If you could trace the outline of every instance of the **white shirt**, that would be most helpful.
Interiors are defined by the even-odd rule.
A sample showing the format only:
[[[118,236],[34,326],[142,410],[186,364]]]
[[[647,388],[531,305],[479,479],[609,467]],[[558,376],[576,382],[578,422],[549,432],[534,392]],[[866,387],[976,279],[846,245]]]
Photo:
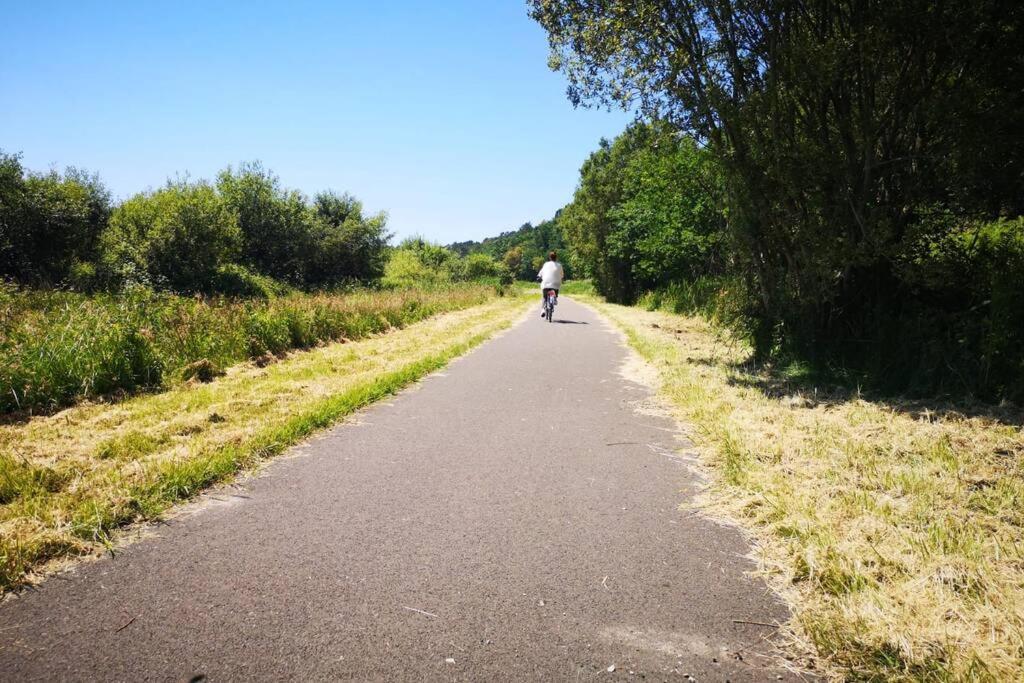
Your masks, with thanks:
[[[560,289],[564,275],[563,266],[556,261],[549,260],[543,265],[538,274],[541,279],[541,289]]]

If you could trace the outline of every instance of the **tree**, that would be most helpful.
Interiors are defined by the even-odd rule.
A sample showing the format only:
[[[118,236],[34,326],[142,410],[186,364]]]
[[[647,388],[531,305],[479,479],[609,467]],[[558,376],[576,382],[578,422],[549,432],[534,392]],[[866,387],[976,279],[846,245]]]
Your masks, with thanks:
[[[387,286],[407,287],[418,286],[434,286],[451,281],[453,273],[458,270],[458,255],[442,246],[431,243],[420,236],[406,238],[397,248],[392,250],[387,261],[382,282]]]
[[[295,285],[303,285],[307,280],[309,265],[315,253],[314,218],[308,208],[306,199],[300,192],[283,188],[278,177],[257,162],[242,163],[236,172],[230,166],[218,175],[216,188],[236,217],[242,235],[241,262],[259,272]]]
[[[755,342],[762,356],[781,344],[811,354],[830,349],[846,359],[863,349],[866,335],[885,345],[890,321],[898,320],[909,292],[898,265],[923,243],[936,243],[971,219],[1019,215],[1024,208],[1024,142],[1018,113],[1024,103],[1024,71],[1019,46],[1024,43],[1024,6],[995,0],[940,4],[925,0],[889,2],[831,1],[644,0],[630,3],[530,0],[531,13],[549,33],[553,65],[568,75],[570,100],[578,104],[635,106],[649,116],[665,119],[710,148],[722,166],[736,266],[746,281]],[[938,212],[950,218],[943,221],[924,220]]]
[[[364,216],[362,204],[350,195],[327,191],[317,194],[311,202],[300,192],[284,188],[277,177],[256,162],[242,164],[237,170],[226,169],[218,176],[217,189],[237,216],[243,237],[241,261],[252,269],[298,286],[323,287],[345,282],[369,281],[382,275],[388,236],[386,230],[386,214]]]
[[[32,285],[54,285],[66,281],[75,265],[95,259],[99,235],[106,224],[110,211],[110,194],[97,177],[70,167],[64,174],[53,172],[43,174],[25,173],[18,157],[0,152],[0,274]]]
[[[502,262],[511,273],[518,274],[521,269],[523,261],[523,251],[521,247],[515,246],[507,250],[502,258]]]
[[[312,205],[317,219],[317,230],[313,240],[314,248],[313,255],[314,259],[306,279],[309,285],[323,285],[346,281],[368,281],[381,276],[383,272],[386,246],[390,236],[386,231],[386,215],[382,213],[364,218],[362,204],[349,194],[338,194],[328,191],[317,194]]]
[[[242,236],[235,215],[211,185],[204,182],[194,183],[181,181],[168,183],[166,187],[154,192],[135,195],[116,208],[101,239],[104,271],[115,283],[138,282],[182,292],[208,291],[217,275],[218,268],[233,261],[238,254]]]
[[[459,279],[466,280],[474,280],[483,278],[500,276],[501,272],[499,263],[490,256],[485,254],[476,253],[468,255],[461,260],[460,274]]]

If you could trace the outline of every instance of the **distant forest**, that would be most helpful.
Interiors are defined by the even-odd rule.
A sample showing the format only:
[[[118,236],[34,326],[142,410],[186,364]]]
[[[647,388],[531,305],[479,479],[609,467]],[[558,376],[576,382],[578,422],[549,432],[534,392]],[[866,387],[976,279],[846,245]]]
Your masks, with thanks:
[[[566,268],[566,277],[572,277],[573,266],[563,234],[559,224],[561,210],[553,218],[542,222],[535,226],[528,221],[515,230],[504,232],[495,237],[488,237],[481,241],[467,241],[450,244],[447,248],[455,252],[462,257],[472,254],[483,254],[503,263],[513,274],[516,279],[532,281],[551,250],[559,252],[559,256]]]

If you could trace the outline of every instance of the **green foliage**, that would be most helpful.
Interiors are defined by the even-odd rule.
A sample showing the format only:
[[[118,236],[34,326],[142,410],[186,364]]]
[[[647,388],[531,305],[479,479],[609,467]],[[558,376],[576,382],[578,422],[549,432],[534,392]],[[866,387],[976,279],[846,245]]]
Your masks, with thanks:
[[[98,178],[72,168],[63,173],[26,174],[18,157],[0,152],[0,275],[36,285],[58,285],[66,280],[77,263],[90,261],[95,258],[98,238],[110,214],[110,195]]]
[[[604,141],[582,166],[580,182],[572,203],[565,208],[559,220],[578,260],[591,276],[598,291],[614,301],[629,302],[645,291],[672,282],[717,273],[722,269],[725,224],[721,209],[721,194],[716,169],[708,153],[698,149],[692,140],[678,135],[664,124],[633,124],[613,142]]]
[[[884,378],[887,388],[907,386],[920,390],[967,391],[1021,400],[1024,396],[1024,217],[1011,220],[962,223],[954,230],[944,227],[937,239],[934,230],[925,230],[900,256],[895,269],[908,294],[898,315],[886,313],[875,322],[878,336],[890,351],[882,356],[855,346],[846,350],[845,357],[854,359],[873,376]],[[945,224],[949,217],[935,219]]]
[[[72,168],[63,173],[34,174],[24,172],[19,157],[0,153],[0,277],[35,286],[66,286],[85,292],[134,284],[183,292],[221,292],[235,296],[268,296],[276,286],[273,279],[299,287],[317,288],[372,281],[381,276],[389,237],[384,214],[364,215],[362,204],[350,195],[323,191],[310,202],[302,193],[284,188],[278,178],[257,163],[244,164],[236,171],[228,168],[219,175],[215,186],[202,182],[175,181],[154,192],[140,193],[111,210],[109,194],[97,178]]]
[[[483,253],[472,253],[460,258],[455,251],[427,241],[420,237],[413,237],[405,240],[392,251],[384,270],[384,276],[381,281],[385,287],[399,288],[418,287],[435,287],[455,282],[490,282],[499,288],[512,283],[512,274],[504,264]]]
[[[592,274],[599,289],[616,300],[629,300],[648,285],[635,283],[687,250],[720,249],[737,323],[752,339],[757,357],[798,357],[825,368],[895,386],[1003,394],[1011,384],[985,370],[1007,353],[1019,360],[997,362],[1012,373],[1022,355],[1010,313],[989,313],[997,300],[1016,301],[1013,283],[1024,278],[1007,246],[971,246],[1000,255],[1007,281],[991,277],[988,257],[955,247],[970,226],[1024,215],[1024,142],[1018,113],[1024,105],[1024,68],[1018,47],[1024,42],[1024,11],[995,0],[948,4],[914,0],[868,6],[857,2],[753,3],[719,0],[676,3],[646,0],[629,4],[530,0],[531,13],[549,33],[552,66],[568,75],[573,103],[638,107],[648,119],[665,121],[697,142],[697,150],[715,162],[710,195],[724,215],[727,239],[676,242],[655,226],[671,213],[647,209],[665,206],[672,189],[701,174],[682,166],[677,176],[661,165],[661,154],[650,149],[640,166],[652,174],[631,176],[626,158],[644,153],[615,154],[632,135],[603,146],[583,169],[582,197],[563,228],[576,251],[598,266]],[[693,259],[686,256],[673,276],[680,282]],[[935,271],[961,287],[956,291],[930,277]],[[619,226],[627,239],[606,241]],[[682,215],[700,208],[684,201]]]
[[[502,265],[489,255],[480,253],[472,253],[461,259],[457,279],[462,280],[474,280],[484,278],[500,276],[503,271]]]
[[[401,288],[422,287],[434,287],[451,281],[451,270],[458,257],[452,252],[437,245],[431,244],[420,238],[410,238],[402,242],[400,246],[392,251],[385,266],[382,284],[387,287]]]
[[[313,219],[300,192],[286,190],[275,175],[258,163],[244,163],[235,172],[230,166],[217,176],[217,189],[228,207],[235,213],[242,236],[241,263],[256,271],[294,285],[304,284],[306,277],[306,265],[313,248]]]
[[[116,208],[101,239],[104,270],[114,282],[148,284],[181,292],[209,291],[219,268],[232,260],[238,252],[241,236],[235,215],[209,183],[171,182],[158,191],[136,195]]]
[[[563,238],[559,211],[554,218],[534,226],[530,223],[525,223],[518,230],[501,233],[498,237],[487,238],[480,242],[471,241],[452,244],[448,248],[463,256],[475,253],[485,254],[497,261],[502,261],[515,278],[532,282],[539,268],[547,258],[547,254],[553,250],[558,252],[569,277],[575,272],[576,264],[569,247]]]
[[[524,257],[522,246],[515,246],[508,249],[502,257],[502,262],[510,273],[517,274],[521,271]]]
[[[173,382],[194,377],[205,382],[237,362],[342,339],[357,339],[416,321],[437,313],[483,302],[495,293],[491,286],[465,284],[436,291],[358,292],[342,295],[294,293],[265,300],[256,298],[240,301],[184,297],[133,286],[118,294],[81,295],[75,292],[18,290],[7,286],[0,288],[0,414],[21,410],[50,410],[85,399],[148,388],[162,388]]]
[[[348,194],[339,195],[328,191],[316,195],[313,205],[314,214],[318,220],[313,242],[313,253],[306,280],[307,286],[324,286],[348,280],[364,282],[378,278],[382,275],[385,258],[385,252],[389,235],[385,229],[387,216],[381,213],[365,218],[361,202]]]
[[[211,290],[229,297],[244,298],[269,299],[275,296],[283,296],[295,290],[267,276],[256,273],[238,264],[229,263],[221,266],[217,270],[211,284]]]
[[[242,233],[242,262],[252,269],[293,285],[309,288],[331,286],[346,282],[365,282],[381,276],[388,237],[385,214],[365,216],[360,202],[350,195],[323,191],[310,202],[300,192],[284,188],[277,177],[257,163],[245,163],[236,170],[228,168],[218,176],[217,189],[237,216]]]

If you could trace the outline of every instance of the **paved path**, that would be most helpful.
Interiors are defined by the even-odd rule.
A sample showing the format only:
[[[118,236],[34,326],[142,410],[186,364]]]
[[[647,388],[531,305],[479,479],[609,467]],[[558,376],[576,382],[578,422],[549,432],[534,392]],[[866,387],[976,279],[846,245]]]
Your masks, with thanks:
[[[237,487],[216,493],[211,503],[156,528],[154,537],[129,546],[115,558],[88,563],[0,606],[0,680],[245,680],[249,679],[526,680],[666,680],[765,681],[791,677],[766,656],[771,628],[736,621],[775,622],[787,614],[760,581],[750,578],[745,543],[736,532],[679,509],[695,489],[694,475],[672,453],[679,445],[669,420],[635,410],[649,392],[616,372],[626,357],[615,333],[588,309],[564,298],[551,325],[532,310],[529,319],[415,388],[314,440]]]

